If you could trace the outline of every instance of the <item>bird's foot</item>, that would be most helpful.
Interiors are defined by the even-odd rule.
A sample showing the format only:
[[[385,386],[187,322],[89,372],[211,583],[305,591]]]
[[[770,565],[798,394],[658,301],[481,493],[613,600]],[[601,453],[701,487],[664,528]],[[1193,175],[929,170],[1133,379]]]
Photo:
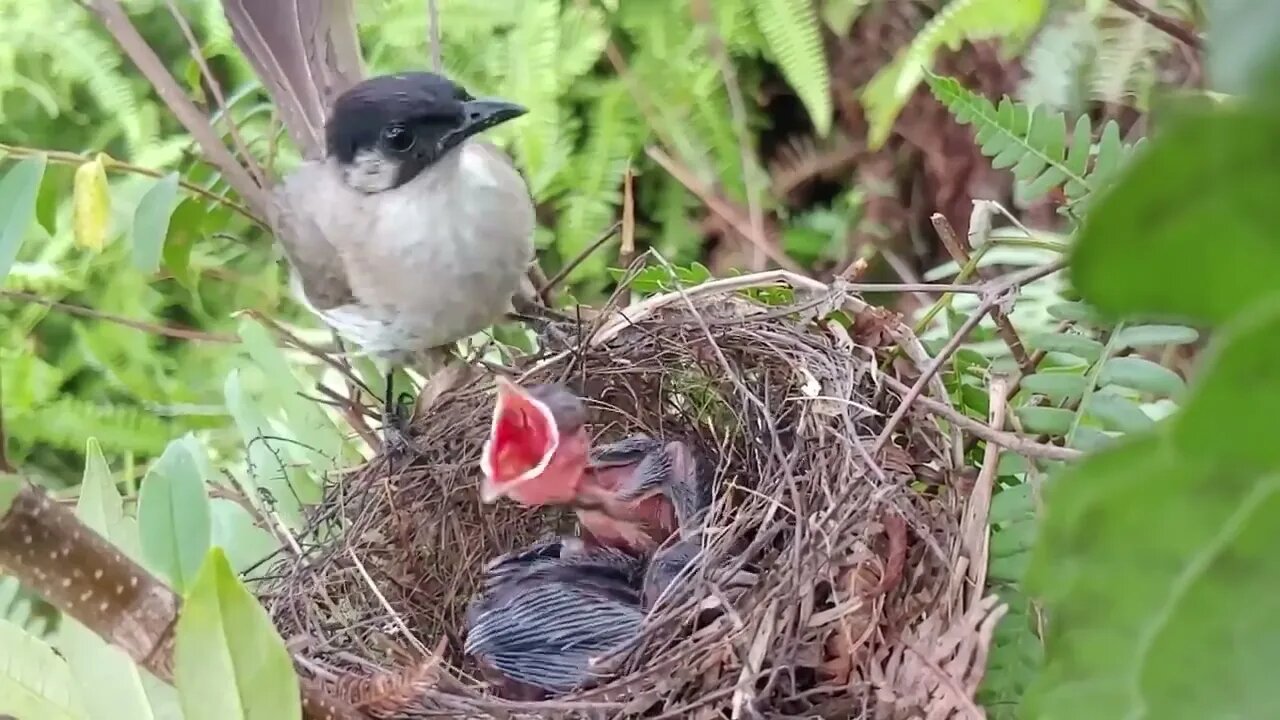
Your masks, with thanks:
[[[410,421],[408,398],[407,394],[402,393],[394,403],[388,403],[384,408],[382,427],[383,443],[383,454],[394,456],[403,454],[412,449],[408,436]]]

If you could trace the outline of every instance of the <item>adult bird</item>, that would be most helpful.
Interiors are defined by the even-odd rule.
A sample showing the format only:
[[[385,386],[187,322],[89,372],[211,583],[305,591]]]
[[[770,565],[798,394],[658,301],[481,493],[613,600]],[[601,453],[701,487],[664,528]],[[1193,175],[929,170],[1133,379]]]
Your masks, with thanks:
[[[485,678],[507,699],[539,700],[565,693],[599,678],[593,667],[598,659],[624,647],[640,633],[644,616],[639,595],[643,565],[639,559],[611,548],[591,547],[576,538],[556,538],[497,558],[486,566],[483,590],[468,608],[464,654],[475,658]]]
[[[711,502],[711,486],[704,463],[698,463],[690,447],[681,441],[665,442],[642,435],[592,449],[586,429],[586,411],[582,399],[558,384],[537,385],[526,389],[500,377],[489,436],[482,450],[481,500],[490,503],[504,496],[526,506],[565,505],[574,507],[586,540],[642,553],[650,552],[680,527],[693,526]]]
[[[432,378],[445,366],[453,343],[488,327],[512,310],[513,297],[533,299],[533,286],[526,276],[534,260],[534,205],[524,179],[504,152],[476,136],[527,111],[507,100],[479,98],[446,77],[428,72],[405,72],[363,79],[350,3],[255,2],[224,0],[223,6],[234,37],[272,97],[305,159],[275,187],[269,220],[292,269],[291,285],[299,299],[342,337],[383,364],[386,375],[384,429],[395,427],[394,367],[411,365],[432,380],[419,398],[433,396],[457,379],[448,373]]]

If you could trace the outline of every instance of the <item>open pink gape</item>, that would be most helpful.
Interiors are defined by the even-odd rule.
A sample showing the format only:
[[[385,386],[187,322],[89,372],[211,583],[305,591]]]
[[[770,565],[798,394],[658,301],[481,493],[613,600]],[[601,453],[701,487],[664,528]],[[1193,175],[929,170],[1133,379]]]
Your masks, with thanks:
[[[576,498],[587,464],[587,438],[584,429],[563,437],[556,419],[547,406],[510,381],[499,378],[497,399],[489,437],[485,444],[481,463],[484,476],[481,488],[482,499],[487,503],[504,496],[525,505],[566,504]]]

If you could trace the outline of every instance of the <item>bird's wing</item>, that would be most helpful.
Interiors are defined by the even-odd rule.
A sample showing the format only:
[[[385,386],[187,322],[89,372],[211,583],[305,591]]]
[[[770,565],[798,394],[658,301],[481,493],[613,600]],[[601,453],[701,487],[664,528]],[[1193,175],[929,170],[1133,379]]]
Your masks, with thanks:
[[[642,435],[637,435],[620,441],[592,448],[589,454],[589,462],[593,467],[600,468],[623,466],[638,463],[644,458],[659,451],[662,446],[661,441]]]
[[[302,164],[275,188],[270,221],[275,235],[282,247],[309,303],[317,310],[325,310],[351,303],[355,300],[340,254],[316,221],[310,208],[331,206],[327,199],[329,193],[340,192],[323,162],[310,161]]]
[[[662,594],[694,559],[701,550],[699,542],[691,540],[682,540],[667,548],[658,551],[651,559],[644,578],[642,594],[646,607],[652,607]]]
[[[464,649],[465,654],[481,656],[508,678],[556,692],[568,691],[590,677],[590,661],[622,646],[638,635],[644,616],[639,607],[610,600],[587,589],[567,583],[553,582],[531,585],[505,605],[479,614],[469,631]]]
[[[223,10],[235,41],[269,94],[292,138],[305,158],[318,158],[323,151],[325,117],[332,98],[359,81],[364,73],[356,32],[353,3],[349,0],[222,0]]]

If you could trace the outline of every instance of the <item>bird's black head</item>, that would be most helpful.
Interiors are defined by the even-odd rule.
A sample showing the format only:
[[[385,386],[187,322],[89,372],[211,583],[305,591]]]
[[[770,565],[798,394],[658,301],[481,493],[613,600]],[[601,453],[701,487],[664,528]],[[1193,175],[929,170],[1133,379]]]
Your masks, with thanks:
[[[389,190],[406,183],[469,137],[527,112],[525,108],[503,100],[474,98],[464,89],[442,76],[427,71],[372,77],[359,83],[338,97],[326,124],[327,153],[341,165],[347,185],[367,193]]]

